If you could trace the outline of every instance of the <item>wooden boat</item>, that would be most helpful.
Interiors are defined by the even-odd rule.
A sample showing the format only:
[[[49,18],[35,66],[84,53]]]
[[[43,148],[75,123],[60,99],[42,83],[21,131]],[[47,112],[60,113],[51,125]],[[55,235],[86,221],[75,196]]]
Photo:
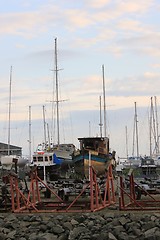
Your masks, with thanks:
[[[113,164],[114,166],[115,160],[115,151],[111,154],[109,151],[109,138],[105,137],[89,137],[87,138],[77,138],[80,142],[80,149],[76,152],[74,154],[73,158],[75,171],[77,175],[85,177],[89,177],[89,166],[92,166],[95,170],[97,174],[97,176],[104,176],[105,172],[106,172],[109,165],[109,164]]]
[[[106,135],[106,114],[105,95],[105,91],[104,70],[104,65],[102,65],[103,81],[103,89],[104,109],[104,137],[102,137],[102,129],[103,123],[102,125],[101,106],[101,96],[100,99],[100,125],[99,123],[100,129],[100,137],[96,137],[78,138],[80,142],[80,149],[74,153],[73,160],[74,162],[75,172],[79,175],[83,177],[87,177],[88,179],[89,173],[89,166],[91,166],[96,170],[97,176],[104,176],[105,172],[106,172],[109,165],[110,164],[114,165],[114,167],[116,162],[115,159],[115,151],[112,152],[112,155],[109,151],[109,139]]]

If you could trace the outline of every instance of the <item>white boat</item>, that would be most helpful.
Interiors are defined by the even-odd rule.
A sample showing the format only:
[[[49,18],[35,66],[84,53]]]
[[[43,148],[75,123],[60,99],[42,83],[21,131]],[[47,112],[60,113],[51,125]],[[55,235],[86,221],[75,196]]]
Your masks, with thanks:
[[[30,166],[36,165],[37,167],[37,172],[39,177],[44,180],[48,179],[49,180],[54,180],[61,177],[65,175],[69,168],[71,168],[73,164],[72,155],[75,148],[73,144],[61,144],[58,146],[56,145],[52,147],[48,148],[47,148],[45,144],[38,144],[37,148],[32,157],[34,157]]]
[[[54,154],[53,152],[49,152],[39,151],[37,150],[33,155],[33,160],[30,166],[30,167],[37,166],[37,173],[40,178],[46,182],[48,180],[53,180],[53,177],[56,171],[56,169],[58,165],[55,163],[54,162]]]
[[[2,166],[6,168],[11,168],[16,165],[21,168],[23,168],[26,164],[28,160],[27,158],[24,158],[20,156],[14,155],[4,155],[6,156],[1,156],[0,161]]]

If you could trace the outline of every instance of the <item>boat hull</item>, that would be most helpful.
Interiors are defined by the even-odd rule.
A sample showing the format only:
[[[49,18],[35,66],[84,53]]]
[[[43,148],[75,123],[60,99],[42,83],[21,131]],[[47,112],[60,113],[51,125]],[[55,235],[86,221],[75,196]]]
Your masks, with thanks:
[[[74,158],[74,166],[76,174],[81,175],[79,176],[87,177],[88,179],[89,173],[89,165],[93,167],[96,172],[97,176],[104,176],[111,161],[110,157],[108,155],[104,156],[91,155],[91,157],[89,160],[89,154],[84,154],[86,155],[79,155]]]

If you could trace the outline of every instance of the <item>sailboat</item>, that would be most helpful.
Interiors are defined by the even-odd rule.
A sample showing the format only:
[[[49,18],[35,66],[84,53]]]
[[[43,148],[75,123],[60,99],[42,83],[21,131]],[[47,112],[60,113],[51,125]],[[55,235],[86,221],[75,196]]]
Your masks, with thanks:
[[[138,131],[138,127],[137,122],[138,124],[137,115],[137,106],[135,101],[135,108],[134,123],[133,140],[133,148],[132,157],[130,157],[128,158],[129,162],[129,166],[131,166],[137,169],[137,173],[140,169],[139,174],[150,177],[148,176],[155,175],[156,171],[156,166],[152,157],[151,141],[150,144],[150,156],[146,156],[146,155],[143,157],[139,155],[139,146]],[[151,140],[151,129],[152,121],[155,122],[153,118],[154,118],[153,110],[153,106],[152,99],[151,97],[151,108],[150,125],[150,142]],[[134,146],[136,140],[136,147],[137,153],[135,156],[134,151]]]
[[[12,153],[12,150],[10,146],[11,146],[10,143],[10,129],[11,113],[11,94],[12,78],[12,67],[11,65],[10,72],[10,76],[9,93],[9,100],[8,117],[8,154],[0,157],[2,158],[0,159],[2,167],[5,168],[12,168],[12,166],[20,167],[24,167],[26,164],[28,160],[28,159],[21,157],[23,156],[14,155],[10,154]]]
[[[97,176],[104,176],[105,172],[106,172],[109,165],[110,164],[115,165],[115,153],[117,152],[113,151],[111,154],[109,151],[110,147],[109,146],[109,139],[106,135],[106,114],[105,95],[105,91],[104,70],[104,65],[102,65],[103,81],[103,89],[104,109],[104,137],[102,137],[102,132],[101,111],[101,97],[100,100],[100,125],[99,123],[100,129],[100,136],[98,137],[90,137],[78,138],[78,139],[80,143],[80,149],[74,153],[74,158],[73,156],[74,161],[74,165],[75,171],[77,175],[88,178],[89,176],[89,166],[91,165],[95,170],[97,174]]]
[[[60,143],[60,129],[59,112],[59,102],[62,100],[59,100],[59,93],[58,74],[59,68],[58,70],[57,55],[57,38],[55,38],[55,68],[56,86],[56,105],[57,129],[57,144],[52,144],[52,148],[54,152],[58,159],[60,159],[62,162],[62,169],[69,164],[70,166],[73,162],[72,159],[72,155],[75,150],[75,148],[74,144],[70,143]]]
[[[45,143],[39,144],[38,145],[37,149],[33,156],[33,163],[40,166],[40,162],[42,166],[45,161],[45,166],[47,162],[48,164],[48,169],[49,175],[57,175],[58,176],[66,174],[66,172],[73,164],[72,157],[74,150],[75,152],[75,145],[71,143],[65,144],[60,143],[60,134],[59,113],[59,102],[60,102],[59,98],[58,77],[58,70],[59,72],[57,61],[57,40],[55,37],[55,66],[54,73],[55,71],[56,89],[56,101],[51,101],[53,102],[51,103],[56,102],[56,110],[57,130],[57,142],[56,144],[52,143],[49,136],[48,135],[48,140],[47,142],[46,131],[46,124],[44,111],[43,110],[44,122],[44,127]],[[47,160],[43,160],[43,156],[45,159]]]
[[[160,166],[160,157],[159,140],[159,136],[160,138],[159,131],[158,115],[157,110],[157,99],[155,95],[154,98],[154,104],[153,101],[153,97],[151,97],[150,104],[150,129],[149,127],[150,131],[149,130],[150,134],[150,157],[154,159],[156,165],[159,166]]]
[[[139,155],[139,140],[138,127],[137,112],[137,104],[138,103],[134,102],[135,109],[134,118],[133,136],[133,141],[132,152],[132,156],[128,157],[128,162],[127,162],[129,165],[129,166],[133,165],[134,166],[138,166],[136,167],[140,166],[141,162],[141,157]],[[136,145],[136,156],[135,153],[135,143]],[[124,164],[127,165],[126,163]]]

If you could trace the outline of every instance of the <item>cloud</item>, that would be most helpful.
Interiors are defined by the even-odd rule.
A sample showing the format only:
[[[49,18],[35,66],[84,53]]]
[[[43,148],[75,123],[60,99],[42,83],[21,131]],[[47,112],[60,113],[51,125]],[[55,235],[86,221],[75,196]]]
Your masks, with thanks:
[[[7,34],[21,36],[29,39],[37,37],[41,34],[47,33],[50,28],[54,34],[59,32],[60,26],[67,34],[72,34],[72,47],[79,48],[79,47],[88,48],[95,46],[102,51],[110,52],[112,54],[116,57],[121,57],[123,53],[127,50],[137,53],[151,55],[159,57],[160,51],[156,48],[159,47],[159,34],[152,30],[153,26],[148,26],[143,24],[142,19],[138,18],[135,20],[132,19],[132,13],[145,14],[150,8],[153,5],[154,1],[148,0],[142,0],[141,4],[137,1],[110,1],[100,0],[102,1],[94,0],[95,1],[88,0],[85,8],[79,7],[76,4],[72,3],[72,9],[69,4],[62,6],[58,4],[51,4],[51,2],[38,6],[36,6],[36,10],[26,12],[1,14],[0,19],[0,34],[4,36]],[[17,44],[17,48],[25,47],[25,44]],[[138,45],[142,43],[142,46]],[[45,53],[41,53],[41,55]]]
[[[67,25],[66,25],[68,29],[73,30],[75,31],[77,27],[78,28],[82,28],[90,26],[95,23],[94,22],[93,19],[90,17],[88,12],[84,10],[79,10],[73,9],[75,10],[67,10],[65,14],[64,14],[67,21]]]
[[[56,29],[59,25],[63,24],[63,27],[71,31],[76,31],[77,28],[87,28],[95,25],[107,23],[108,20],[114,20],[119,17],[125,14],[133,12],[145,13],[150,7],[153,1],[142,1],[140,5],[138,1],[124,1],[120,3],[115,1],[110,5],[111,1],[107,1],[103,0],[99,1],[95,0],[86,2],[91,6],[97,8],[94,12],[90,7],[84,8],[79,8],[75,5],[70,8],[66,5],[65,9],[58,4],[47,3],[38,7],[35,11],[16,13],[6,13],[1,14],[0,19],[0,34],[9,34],[18,35],[31,38],[36,36],[44,32],[48,31],[49,27]]]
[[[150,72],[145,72],[144,75],[146,78],[153,80],[154,78],[158,78],[157,79],[160,77],[160,73]]]
[[[106,6],[113,1],[109,0],[86,0],[85,3],[87,3],[88,6],[94,8],[99,8],[97,9],[102,8]]]
[[[119,28],[126,31],[133,32],[142,32],[144,31],[144,27],[142,27],[140,21],[128,19],[124,19],[120,21],[119,21],[117,25],[118,27]]]
[[[160,63],[155,63],[157,64],[152,64],[152,67],[155,68],[160,68]]]
[[[137,13],[139,14],[146,13],[149,9],[150,11],[151,6],[155,3],[154,2],[153,0],[141,0],[141,2],[139,2],[139,0],[130,1],[126,0],[122,0],[124,1],[119,1],[121,2],[117,4],[117,10],[122,13],[135,13],[133,14]]]

